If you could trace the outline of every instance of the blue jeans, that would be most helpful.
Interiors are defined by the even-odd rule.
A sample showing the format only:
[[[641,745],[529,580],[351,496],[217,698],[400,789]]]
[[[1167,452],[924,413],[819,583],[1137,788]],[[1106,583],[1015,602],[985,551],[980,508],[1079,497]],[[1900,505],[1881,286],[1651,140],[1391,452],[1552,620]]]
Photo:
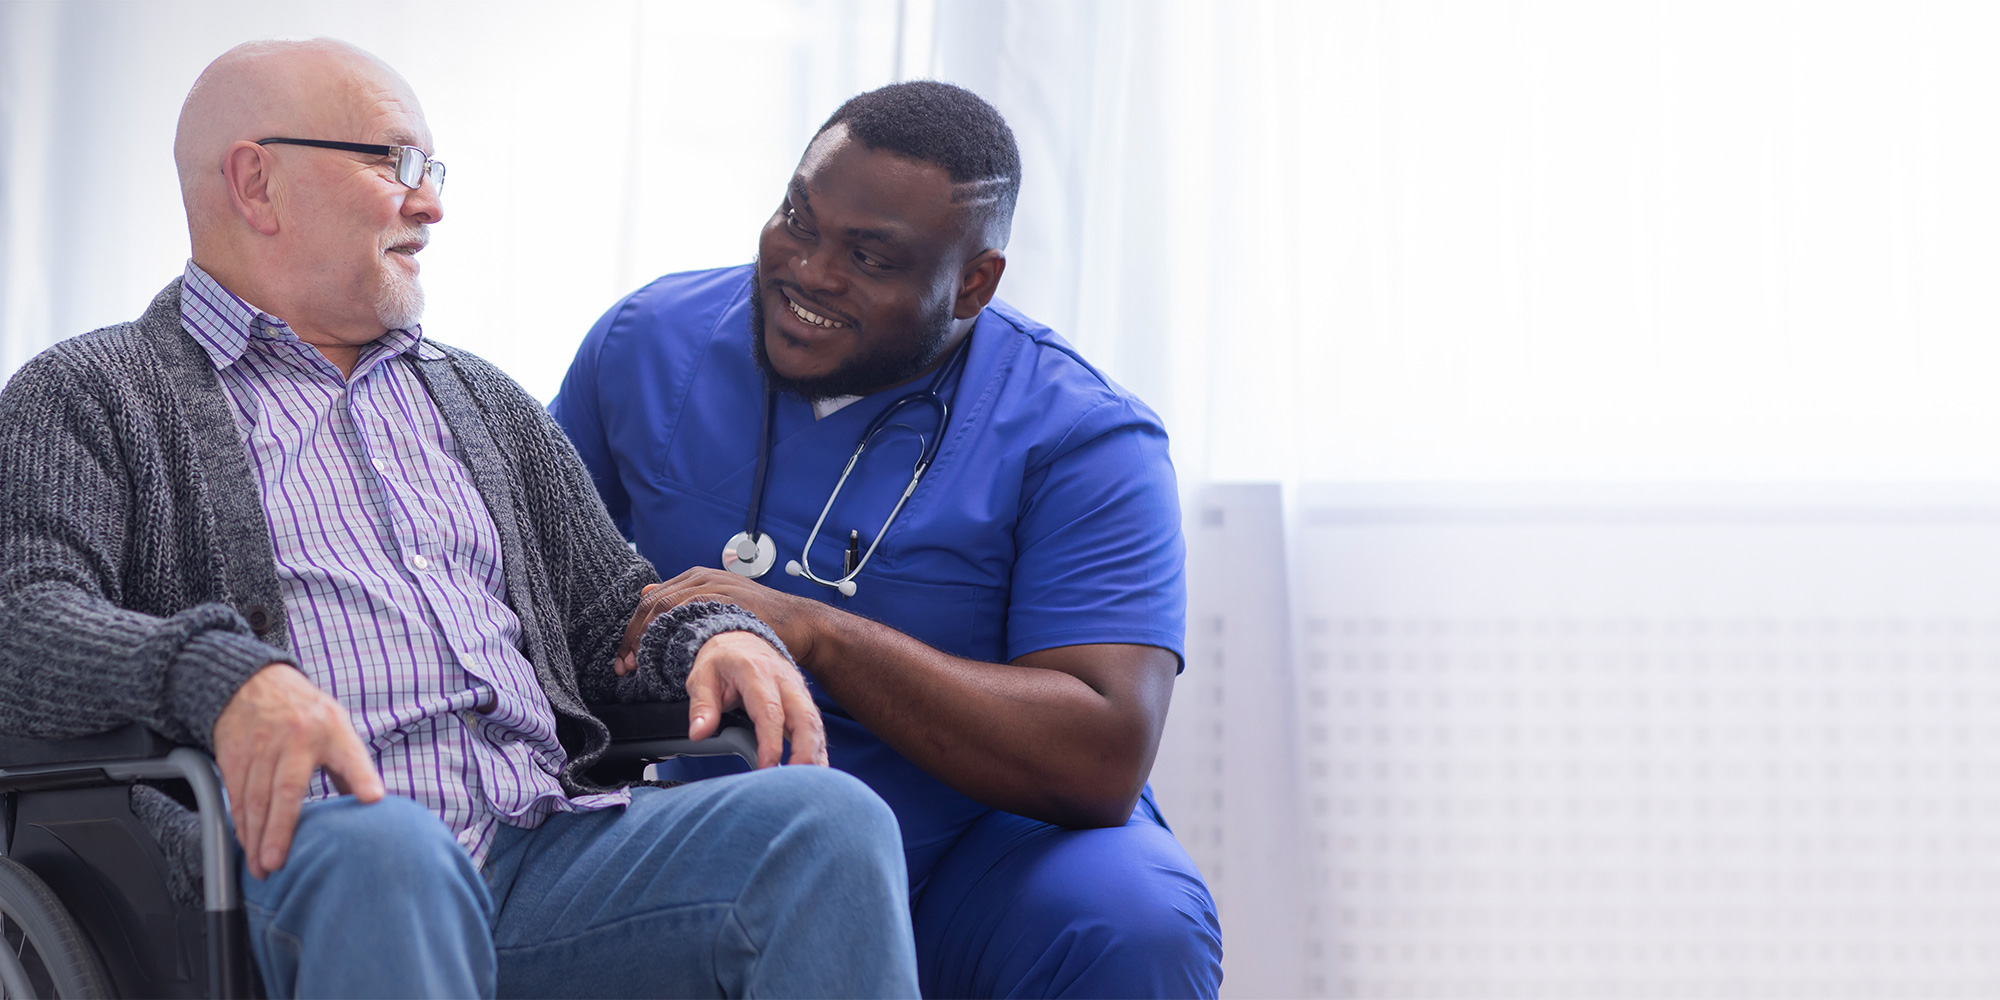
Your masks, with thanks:
[[[630,807],[554,816],[534,831],[503,826],[482,876],[436,816],[410,800],[392,797],[367,806],[345,797],[306,804],[288,861],[266,880],[242,877],[254,951],[269,996],[916,996],[917,984],[900,837],[889,809],[858,780],[827,768],[785,767],[665,789],[635,787]]]

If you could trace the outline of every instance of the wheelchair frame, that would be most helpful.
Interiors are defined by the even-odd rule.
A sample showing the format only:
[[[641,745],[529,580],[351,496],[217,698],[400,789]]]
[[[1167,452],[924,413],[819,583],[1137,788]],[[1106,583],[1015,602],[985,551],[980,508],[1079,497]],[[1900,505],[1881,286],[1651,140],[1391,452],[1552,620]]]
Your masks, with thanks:
[[[17,813],[21,795],[98,788],[126,789],[136,781],[184,781],[194,797],[200,838],[207,997],[240,998],[262,995],[252,956],[226,797],[216,765],[206,752],[175,744],[136,724],[103,734],[71,740],[41,741],[0,736],[0,794],[5,810],[0,816],[0,856],[15,858],[23,830]],[[647,764],[679,756],[737,755],[755,766],[757,745],[748,718],[731,711],[715,735],[700,741],[687,739],[686,702],[592,706],[612,732],[613,743],[590,771],[595,780],[636,780]],[[58,894],[63,909],[82,927],[84,940],[106,973],[114,992],[145,977],[133,968],[139,957],[124,926],[131,920],[95,912],[79,920],[77,903]],[[24,867],[55,889],[73,881],[45,860],[52,851],[43,847],[41,864],[33,854]],[[76,852],[70,844],[36,827],[41,839]],[[117,964],[107,960],[107,943],[124,945]],[[123,824],[127,815],[84,820]],[[109,906],[129,902],[132,889]]]

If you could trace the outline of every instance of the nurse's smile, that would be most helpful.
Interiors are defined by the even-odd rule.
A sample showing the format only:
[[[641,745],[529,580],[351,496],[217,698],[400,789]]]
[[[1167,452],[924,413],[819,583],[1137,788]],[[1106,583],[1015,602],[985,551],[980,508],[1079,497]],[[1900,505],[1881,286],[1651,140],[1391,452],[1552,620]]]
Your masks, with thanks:
[[[817,359],[841,352],[840,341],[857,337],[857,331],[852,323],[835,315],[825,306],[814,307],[802,303],[791,290],[779,286],[766,289],[764,314],[766,318],[765,350],[780,372],[818,369]]]
[[[774,386],[810,398],[868,394],[912,381],[934,369],[967,332],[984,299],[956,308],[967,287],[966,266],[985,251],[980,232],[967,230],[962,199],[954,201],[954,184],[943,167],[870,147],[849,135],[844,123],[827,130],[808,147],[777,208],[760,235],[756,287],[758,340]]]
[[[834,329],[843,328],[849,325],[821,315],[800,305],[797,300],[782,291],[793,314],[807,324],[824,329]]]

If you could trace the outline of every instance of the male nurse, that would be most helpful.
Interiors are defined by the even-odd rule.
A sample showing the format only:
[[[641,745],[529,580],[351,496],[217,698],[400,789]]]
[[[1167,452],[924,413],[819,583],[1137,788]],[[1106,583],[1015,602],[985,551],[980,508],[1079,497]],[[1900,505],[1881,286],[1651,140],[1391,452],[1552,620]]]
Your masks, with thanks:
[[[841,105],[808,145],[749,266],[664,276],[617,303],[589,332],[550,410],[577,446],[617,524],[662,574],[679,574],[644,597],[657,612],[701,599],[735,602],[774,626],[807,674],[824,718],[832,764],[863,779],[896,811],[906,848],[921,986],[927,997],[1216,996],[1220,982],[1220,925],[1201,875],[1171,834],[1146,785],[1183,649],[1185,589],[1177,493],[1159,418],[1046,327],[995,298],[1022,172],[1014,137],[999,112],[969,91],[935,81],[886,86]]]

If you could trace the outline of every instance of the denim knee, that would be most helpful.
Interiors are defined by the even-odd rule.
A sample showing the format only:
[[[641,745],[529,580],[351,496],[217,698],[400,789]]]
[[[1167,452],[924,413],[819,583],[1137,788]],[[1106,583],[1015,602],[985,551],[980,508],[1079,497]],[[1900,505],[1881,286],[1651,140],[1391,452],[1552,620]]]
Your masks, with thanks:
[[[784,766],[740,776],[733,809],[766,816],[769,843],[802,847],[799,858],[834,870],[861,865],[882,868],[905,893],[907,885],[899,824],[887,804],[862,781],[842,771],[818,766]]]
[[[900,838],[896,817],[887,804],[861,780],[845,772],[826,767],[791,766],[764,771],[774,795],[782,796],[787,805],[831,826],[860,833]]]
[[[399,894],[422,893],[429,887],[466,882],[479,883],[478,873],[443,823],[425,807],[405,797],[389,796],[368,805],[346,796],[311,804],[302,814],[285,867],[293,880],[336,881],[347,891]]]
[[[286,862],[262,880],[246,875],[242,887],[252,933],[252,948],[268,995],[278,999],[303,993],[333,996],[410,995],[492,995],[495,962],[491,937],[492,899],[470,858],[435,814],[411,800],[392,796],[366,806],[346,796],[305,804]]]

